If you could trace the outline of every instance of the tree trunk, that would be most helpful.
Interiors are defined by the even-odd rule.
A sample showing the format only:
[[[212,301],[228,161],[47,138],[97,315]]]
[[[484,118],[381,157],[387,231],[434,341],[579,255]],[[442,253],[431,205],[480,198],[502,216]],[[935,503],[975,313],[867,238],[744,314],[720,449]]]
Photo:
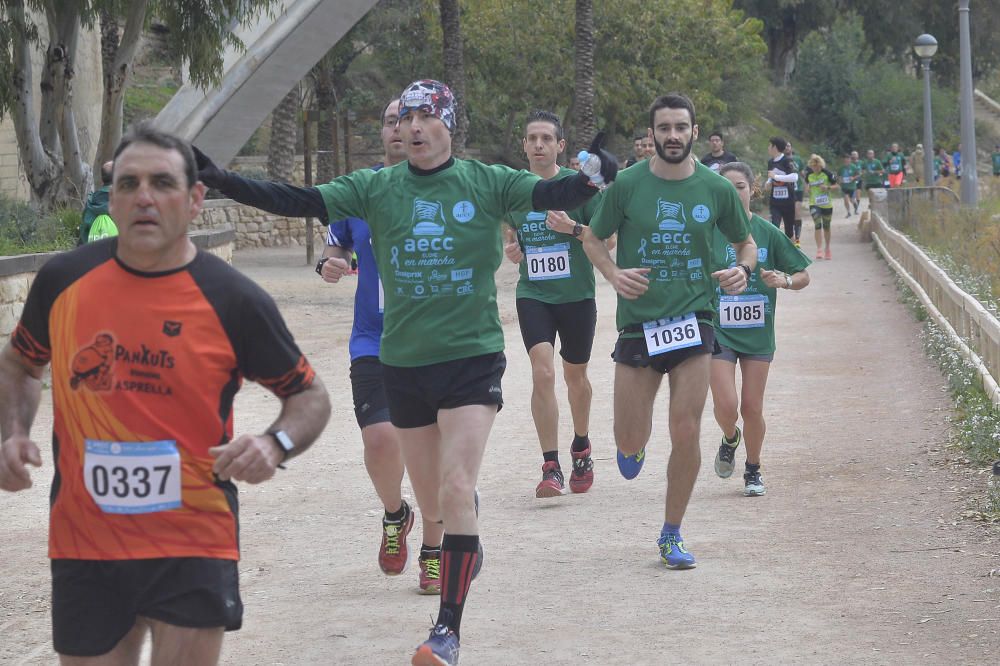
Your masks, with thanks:
[[[268,156],[267,171],[269,179],[285,182],[291,182],[293,178],[298,113],[300,108],[299,99],[299,89],[297,84],[283,99],[272,113],[271,134]]]
[[[317,128],[317,183],[327,183],[337,176],[339,171],[339,139],[337,135],[337,125],[336,98],[330,71],[321,61],[314,70],[315,92],[315,106],[319,111],[320,115]]]
[[[103,163],[111,159],[121,139],[123,130],[123,105],[125,88],[142,32],[149,0],[133,0],[128,9],[125,27],[119,43],[119,28],[117,17],[109,11],[102,10],[100,16],[103,85],[101,127],[92,173],[98,174]]]
[[[794,8],[788,8],[783,11],[781,25],[767,30],[769,63],[775,82],[781,85],[787,85],[795,69],[797,54],[797,22]]]
[[[575,91],[573,105],[575,113],[574,129],[575,135],[570,143],[571,155],[590,143],[597,130],[594,109],[594,54],[595,44],[594,37],[593,4],[592,0],[576,0],[576,12],[575,23],[576,27],[575,48],[576,61],[575,76]]]
[[[464,156],[467,137],[468,119],[465,104],[465,80],[463,46],[460,19],[460,10],[458,0],[440,0],[440,14],[443,37],[443,58],[446,81],[455,96],[456,118],[456,127],[452,137],[452,152],[459,157]]]

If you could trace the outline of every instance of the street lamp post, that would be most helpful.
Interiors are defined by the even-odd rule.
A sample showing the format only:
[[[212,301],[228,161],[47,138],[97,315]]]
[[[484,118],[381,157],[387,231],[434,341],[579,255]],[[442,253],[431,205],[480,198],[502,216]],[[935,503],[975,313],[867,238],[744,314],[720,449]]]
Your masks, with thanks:
[[[971,61],[970,30],[970,15],[969,0],[960,0],[959,5],[960,41],[960,78],[961,82],[960,103],[961,136],[962,146],[961,200],[963,206],[975,208],[978,203],[978,188],[977,159]]]
[[[926,184],[932,187],[934,180],[934,148],[931,111],[930,62],[937,49],[937,40],[929,34],[922,34],[915,40],[914,49],[922,64],[924,76],[924,169]]]

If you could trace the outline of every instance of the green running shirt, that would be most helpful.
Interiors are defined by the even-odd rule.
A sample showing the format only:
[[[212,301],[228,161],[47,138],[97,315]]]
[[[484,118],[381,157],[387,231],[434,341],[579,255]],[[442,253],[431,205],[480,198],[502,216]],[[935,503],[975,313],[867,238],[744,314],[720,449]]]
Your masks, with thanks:
[[[525,256],[519,266],[520,277],[516,291],[516,298],[529,298],[551,304],[558,304],[574,302],[595,297],[595,279],[593,267],[586,255],[581,241],[573,235],[552,231],[545,225],[546,211],[519,211],[511,214],[507,220],[517,233],[517,237]],[[599,196],[595,196],[584,206],[568,213],[572,220],[587,226],[597,207]],[[562,167],[554,178],[574,175],[574,170]]]
[[[501,223],[512,211],[531,209],[533,187],[542,179],[527,171],[455,158],[454,165],[427,175],[415,175],[405,162],[377,171],[363,169],[318,186],[331,221],[351,217],[363,218],[370,227],[374,252],[385,292],[384,325],[380,357],[384,364],[402,367],[415,367],[502,351],[505,344],[497,307],[495,273],[503,259]]]
[[[744,302],[752,302],[756,297],[764,296],[764,326],[753,328],[721,328],[719,311],[721,291],[716,287],[716,305],[713,323],[717,341],[721,344],[744,354],[757,355],[767,355],[775,352],[775,333],[774,326],[776,306],[777,290],[766,285],[760,275],[761,269],[782,271],[790,275],[806,269],[812,263],[778,228],[754,213],[750,221],[750,229],[758,248],[758,262],[746,290],[736,298],[745,298]],[[713,271],[735,266],[736,258],[733,248],[721,233],[715,232],[713,244]],[[740,301],[729,301],[734,304]]]
[[[713,234],[716,228],[731,242],[743,242],[749,235],[748,218],[735,189],[727,179],[696,161],[694,173],[686,179],[673,181],[664,180],[651,173],[647,165],[624,170],[612,186],[605,191],[590,226],[596,237],[605,239],[618,232],[616,263],[621,268],[648,267],[649,290],[637,299],[629,300],[617,296],[617,329],[622,330],[629,326],[664,318],[713,311],[716,281],[711,277],[711,267]],[[642,332],[626,333],[624,337],[642,337]]]

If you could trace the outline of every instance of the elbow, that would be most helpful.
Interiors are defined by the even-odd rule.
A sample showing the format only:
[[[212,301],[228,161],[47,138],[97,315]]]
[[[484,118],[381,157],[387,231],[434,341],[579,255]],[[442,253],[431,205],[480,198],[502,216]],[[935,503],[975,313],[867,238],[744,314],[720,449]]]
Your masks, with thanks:
[[[803,289],[809,285],[811,281],[811,278],[807,271],[801,271],[794,276],[798,281],[798,289]]]

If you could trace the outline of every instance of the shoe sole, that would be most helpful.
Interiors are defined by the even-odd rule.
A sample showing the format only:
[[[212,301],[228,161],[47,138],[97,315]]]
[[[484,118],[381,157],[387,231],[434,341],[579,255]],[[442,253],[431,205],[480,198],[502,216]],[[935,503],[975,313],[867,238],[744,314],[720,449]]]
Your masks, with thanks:
[[[554,485],[547,484],[543,484],[536,487],[535,494],[536,498],[552,498],[561,496],[565,493],[565,489],[561,489]]]
[[[421,595],[427,596],[440,595],[440,584],[436,585],[433,585],[426,588],[422,588],[418,587],[417,593]]]
[[[763,489],[759,491],[751,490],[744,490],[744,496],[749,497],[757,497],[762,496],[766,494],[766,489]]]
[[[665,562],[661,559],[665,567],[671,570],[679,570],[692,569],[697,567],[697,563],[672,565]]]
[[[419,646],[411,660],[411,666],[449,666],[447,662],[441,659],[427,646]]]

